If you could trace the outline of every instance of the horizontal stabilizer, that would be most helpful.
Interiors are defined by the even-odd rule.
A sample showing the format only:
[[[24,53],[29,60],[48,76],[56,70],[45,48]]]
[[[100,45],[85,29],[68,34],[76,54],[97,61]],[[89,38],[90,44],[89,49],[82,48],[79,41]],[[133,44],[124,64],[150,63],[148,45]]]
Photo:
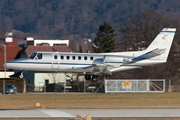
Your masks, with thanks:
[[[154,57],[160,55],[164,53],[166,49],[157,49],[159,48],[156,49],[151,51],[145,54],[148,58]]]
[[[155,57],[165,53],[166,49],[160,49],[156,48],[156,49],[150,51],[146,53],[135,58],[131,59],[131,62],[137,62],[142,60],[149,59],[153,57]]]

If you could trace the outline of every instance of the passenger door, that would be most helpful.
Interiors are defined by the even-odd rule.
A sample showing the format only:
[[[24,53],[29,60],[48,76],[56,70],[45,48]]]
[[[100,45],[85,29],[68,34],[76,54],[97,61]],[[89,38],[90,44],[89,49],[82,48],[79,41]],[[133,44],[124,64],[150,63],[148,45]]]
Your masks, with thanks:
[[[52,54],[52,68],[55,69],[59,69],[59,55],[55,53],[56,54]]]

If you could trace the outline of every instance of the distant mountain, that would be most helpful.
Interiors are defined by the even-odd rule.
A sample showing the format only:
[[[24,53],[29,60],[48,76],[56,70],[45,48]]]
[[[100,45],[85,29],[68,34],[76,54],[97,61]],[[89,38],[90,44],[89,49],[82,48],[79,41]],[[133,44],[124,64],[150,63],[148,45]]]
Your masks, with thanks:
[[[5,28],[8,32],[14,29],[21,31],[25,33],[33,33],[45,39],[49,38],[54,39],[64,39],[71,35],[72,36],[86,37],[95,38],[96,28],[97,30],[99,25],[106,21],[112,25],[113,25],[116,30],[118,22],[127,20],[131,14],[139,14],[143,10],[155,11],[160,12],[171,17],[179,16],[180,12],[180,0],[0,0],[0,27]]]

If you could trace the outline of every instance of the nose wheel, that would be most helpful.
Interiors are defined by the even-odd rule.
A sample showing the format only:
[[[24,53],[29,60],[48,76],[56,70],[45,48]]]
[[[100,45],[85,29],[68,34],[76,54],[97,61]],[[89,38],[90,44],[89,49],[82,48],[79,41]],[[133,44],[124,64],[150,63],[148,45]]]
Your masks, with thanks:
[[[19,78],[23,78],[24,77],[23,74],[23,70],[19,76]]]

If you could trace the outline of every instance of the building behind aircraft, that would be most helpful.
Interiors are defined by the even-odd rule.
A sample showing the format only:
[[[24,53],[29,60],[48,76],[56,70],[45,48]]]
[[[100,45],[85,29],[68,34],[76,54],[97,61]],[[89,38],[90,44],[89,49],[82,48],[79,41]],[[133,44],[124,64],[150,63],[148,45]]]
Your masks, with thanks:
[[[4,47],[3,45],[5,45],[6,49],[7,61],[10,61],[15,59],[27,57],[28,56],[34,52],[38,51],[55,52],[72,52],[72,50],[68,47],[69,45],[69,40],[37,40],[31,37],[25,38],[17,38],[7,37],[1,40],[0,41],[2,46],[0,46],[3,51]],[[63,73],[40,72],[30,71],[25,71],[23,74],[27,84],[32,84],[36,86],[44,86],[46,80],[46,83],[54,83],[54,81],[59,82],[63,82],[67,80],[71,80],[72,79],[71,76],[75,77],[74,76],[74,74],[70,73],[65,74]],[[21,69],[20,71],[18,70],[13,71],[11,70],[7,70],[6,73],[6,77],[10,77],[8,76],[15,77],[19,77],[20,73],[21,75]],[[2,66],[0,69],[2,69],[2,72],[0,72],[2,78],[3,77],[4,79],[4,66],[3,68],[4,59],[3,60],[2,58],[0,62]],[[4,58],[4,53],[2,52],[1,51],[0,55]],[[38,88],[34,90],[40,90],[38,89],[43,87],[41,87],[35,87]],[[22,47],[23,49],[19,48]],[[15,48],[17,49],[12,49]]]

